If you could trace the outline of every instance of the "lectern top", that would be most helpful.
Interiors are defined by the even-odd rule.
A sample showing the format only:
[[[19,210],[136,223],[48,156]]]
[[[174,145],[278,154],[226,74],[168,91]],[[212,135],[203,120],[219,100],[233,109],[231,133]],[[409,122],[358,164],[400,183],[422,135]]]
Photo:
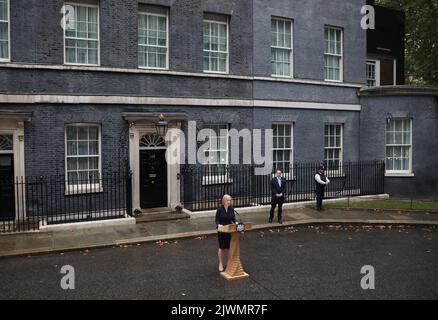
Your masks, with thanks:
[[[229,233],[239,232],[237,230],[237,224],[229,224],[231,225],[227,225],[218,227],[218,231],[220,232]],[[245,232],[246,231],[252,230],[253,226],[253,223],[244,223],[245,228]]]

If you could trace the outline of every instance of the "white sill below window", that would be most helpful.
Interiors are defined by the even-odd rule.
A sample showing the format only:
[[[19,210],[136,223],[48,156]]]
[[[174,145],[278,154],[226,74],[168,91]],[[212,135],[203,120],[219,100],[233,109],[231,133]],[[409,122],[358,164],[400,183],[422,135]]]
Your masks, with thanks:
[[[273,78],[291,79],[295,78],[291,75],[279,75],[271,74],[272,79]]]
[[[91,184],[87,185],[66,185],[65,190],[65,195],[78,195],[82,194],[99,193],[103,192],[103,188],[101,184]]]
[[[229,72],[227,71],[217,71],[203,70],[203,73],[208,74],[229,74]]]
[[[402,172],[392,171],[389,171],[385,172],[385,177],[415,177],[415,174],[411,172]]]
[[[233,181],[230,176],[226,175],[222,175],[218,176],[203,176],[202,179],[202,185],[212,185],[229,184],[233,182]]]
[[[343,83],[343,80],[339,80],[329,79],[324,79],[325,82],[336,83]]]

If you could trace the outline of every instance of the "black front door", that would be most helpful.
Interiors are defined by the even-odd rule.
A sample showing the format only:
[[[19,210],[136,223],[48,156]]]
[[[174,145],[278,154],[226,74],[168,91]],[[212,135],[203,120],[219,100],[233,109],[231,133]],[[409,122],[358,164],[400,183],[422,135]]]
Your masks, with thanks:
[[[167,165],[165,157],[165,150],[142,150],[140,153],[140,203],[142,209],[162,207],[167,207]]]
[[[7,220],[15,218],[15,204],[14,181],[14,173],[13,158],[13,154],[0,154],[0,220]]]

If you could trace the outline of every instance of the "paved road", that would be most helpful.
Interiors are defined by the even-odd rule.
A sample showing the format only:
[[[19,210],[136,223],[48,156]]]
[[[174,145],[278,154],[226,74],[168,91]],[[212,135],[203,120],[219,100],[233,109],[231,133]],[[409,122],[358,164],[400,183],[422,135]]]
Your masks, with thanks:
[[[216,238],[212,236],[202,239],[190,239],[158,244],[154,243],[123,247],[27,257],[0,259],[0,299],[307,299],[438,299],[438,228],[409,227],[368,227],[303,227],[296,228],[276,229],[246,233],[242,241],[243,265],[251,277],[242,281],[226,282],[216,273]],[[75,267],[75,290],[63,291],[60,286],[62,275],[60,271],[63,264]],[[361,276],[360,271],[363,265],[372,265],[375,270],[375,290],[362,290],[360,284]]]

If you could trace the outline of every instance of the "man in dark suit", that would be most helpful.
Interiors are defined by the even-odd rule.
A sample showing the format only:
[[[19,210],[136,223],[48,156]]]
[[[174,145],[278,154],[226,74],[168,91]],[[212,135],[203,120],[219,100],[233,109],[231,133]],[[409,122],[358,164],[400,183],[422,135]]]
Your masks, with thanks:
[[[282,225],[282,207],[285,199],[286,187],[286,179],[282,177],[282,170],[277,169],[275,177],[271,179],[271,190],[272,194],[271,203],[271,208],[270,212],[269,223],[272,223],[274,216],[274,212],[278,203],[278,222]]]

